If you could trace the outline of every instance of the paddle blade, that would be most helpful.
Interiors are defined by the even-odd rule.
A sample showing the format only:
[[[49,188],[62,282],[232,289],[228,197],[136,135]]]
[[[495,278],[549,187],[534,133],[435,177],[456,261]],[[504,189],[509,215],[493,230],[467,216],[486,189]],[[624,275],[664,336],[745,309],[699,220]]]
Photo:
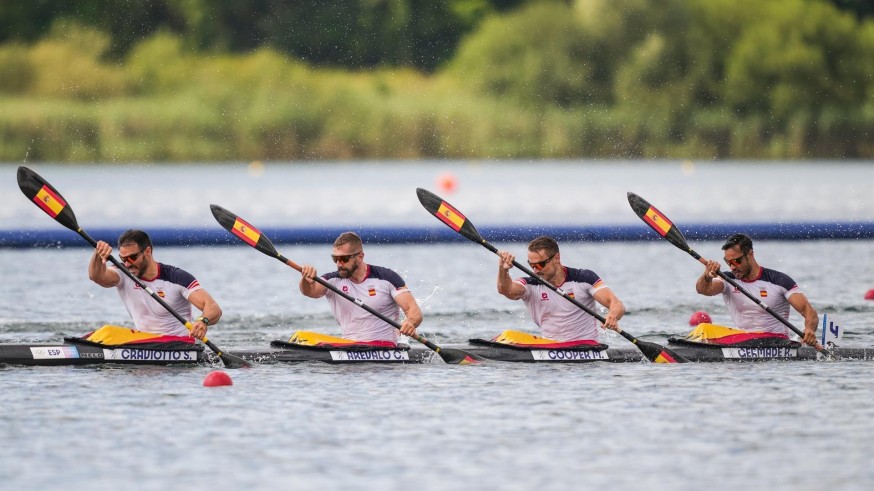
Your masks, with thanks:
[[[678,354],[667,348],[657,344],[638,340],[636,340],[635,343],[643,354],[651,361],[655,363],[686,363],[688,360]]]
[[[632,192],[628,192],[627,195],[629,203],[637,215],[651,228],[664,238],[679,248],[688,251],[689,247],[687,242],[681,231],[661,212],[644,199]]]
[[[220,225],[232,234],[247,244],[270,256],[276,257],[280,256],[271,241],[258,229],[228,210],[216,204],[211,204],[210,207],[212,214]]]
[[[484,240],[471,222],[460,212],[454,207],[438,196],[422,188],[417,188],[416,192],[419,200],[422,205],[426,210],[452,229],[470,240],[481,244]]]
[[[252,367],[250,363],[242,358],[237,356],[222,352],[219,356],[226,368],[231,369],[248,368]]]
[[[24,166],[19,166],[17,173],[17,178],[19,186],[24,195],[47,214],[67,228],[75,231],[79,228],[73,211],[59,192],[35,172]]]
[[[466,352],[462,350],[454,349],[441,348],[438,353],[444,361],[448,364],[470,365],[482,363],[485,359],[479,356]]]

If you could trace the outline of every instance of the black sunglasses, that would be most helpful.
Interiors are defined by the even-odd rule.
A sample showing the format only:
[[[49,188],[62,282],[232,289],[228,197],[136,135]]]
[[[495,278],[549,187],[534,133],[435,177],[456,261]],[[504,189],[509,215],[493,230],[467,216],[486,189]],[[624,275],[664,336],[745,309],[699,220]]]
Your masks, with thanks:
[[[347,255],[331,255],[331,258],[334,263],[340,262],[345,264],[355,257],[362,253],[364,251],[359,251],[359,252]]]
[[[146,249],[143,249],[137,252],[126,256],[121,256],[120,254],[119,259],[123,262],[127,262],[132,263],[136,261],[143,253]]]
[[[748,254],[744,254],[736,258],[728,259],[729,258],[724,258],[725,262],[730,266],[735,265],[735,266],[739,266],[743,261],[743,260],[747,255]]]
[[[532,263],[533,262],[528,261],[529,266],[535,270],[536,271],[542,270],[555,256],[557,254],[553,254],[553,255],[546,259],[541,261]]]

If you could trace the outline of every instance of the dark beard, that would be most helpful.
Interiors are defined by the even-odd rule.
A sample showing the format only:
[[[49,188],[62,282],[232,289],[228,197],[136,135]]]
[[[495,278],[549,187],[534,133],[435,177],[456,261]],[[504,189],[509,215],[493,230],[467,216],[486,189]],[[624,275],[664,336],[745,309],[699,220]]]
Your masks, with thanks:
[[[354,267],[350,268],[338,268],[338,274],[340,278],[350,278],[357,270],[360,264],[356,264]]]

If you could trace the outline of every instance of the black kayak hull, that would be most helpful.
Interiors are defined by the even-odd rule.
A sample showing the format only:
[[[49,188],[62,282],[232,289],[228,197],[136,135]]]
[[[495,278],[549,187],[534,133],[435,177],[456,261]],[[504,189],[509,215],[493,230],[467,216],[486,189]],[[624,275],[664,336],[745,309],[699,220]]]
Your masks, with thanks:
[[[193,365],[208,359],[200,349],[185,350],[149,350],[133,348],[109,348],[85,344],[62,343],[20,344],[0,344],[0,364],[31,366],[67,366],[109,364],[120,365]]]
[[[217,363],[212,354],[201,350],[143,350],[132,348],[112,348],[65,343],[42,343],[38,344],[0,344],[0,364],[30,366],[66,366],[107,364],[118,365],[177,365],[188,366],[200,363]],[[440,356],[425,347],[412,347],[405,349],[361,349],[345,350],[296,346],[279,342],[277,348],[266,350],[243,350],[230,353],[256,363],[285,363],[318,362],[338,364],[373,363],[383,364],[442,363]],[[611,348],[601,351],[562,349],[526,349],[498,346],[488,342],[478,346],[472,339],[472,344],[463,346],[447,346],[497,362],[538,363],[585,363],[604,362],[621,363],[646,361],[640,351],[633,347]],[[809,361],[821,359],[812,347],[788,348],[780,347],[726,348],[703,346],[679,346],[671,344],[670,349],[692,362],[754,362],[777,361]],[[874,348],[833,348],[833,360],[874,360]]]
[[[269,351],[246,351],[233,353],[248,360],[262,363],[285,362],[310,362],[315,361],[338,364],[351,363],[441,363],[440,357],[428,348],[412,347],[405,351],[407,358],[402,358],[393,350],[380,349],[347,351],[340,349],[334,349],[291,346],[286,342],[282,348]],[[565,349],[526,349],[498,346],[487,342],[478,346],[473,341],[471,346],[448,346],[495,362],[545,363],[642,362],[647,359],[635,348],[610,348],[600,351]],[[753,362],[776,361],[810,361],[819,359],[818,353],[812,347],[789,348],[767,347],[741,347],[680,346],[670,345],[671,350],[692,362]],[[833,348],[831,360],[874,360],[874,348]]]

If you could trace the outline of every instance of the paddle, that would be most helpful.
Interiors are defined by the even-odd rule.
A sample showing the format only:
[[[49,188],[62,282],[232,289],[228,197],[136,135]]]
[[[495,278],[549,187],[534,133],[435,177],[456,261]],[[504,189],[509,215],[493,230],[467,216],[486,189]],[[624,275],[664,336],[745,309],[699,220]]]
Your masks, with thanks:
[[[434,194],[422,188],[417,188],[417,195],[420,202],[426,210],[452,229],[471,241],[481,245],[497,255],[500,251],[482,237],[471,222],[461,213],[446,201]],[[651,361],[659,363],[683,363],[688,360],[667,348],[654,343],[642,341],[621,329],[617,329],[618,333],[637,346],[640,351]],[[544,279],[540,278],[543,284],[560,295],[591,316],[603,323],[605,319],[562,290]],[[525,266],[514,260],[512,264],[520,270],[533,277],[538,277],[535,273]]]
[[[58,191],[39,175],[26,167],[20,166],[17,173],[19,187],[26,197],[31,200],[48,215],[65,227],[76,232],[88,242],[94,248],[98,243],[79,226],[73,211]],[[135,276],[112,255],[107,258],[122,272],[143,289],[165,309],[190,330],[192,326],[190,322],[182,317],[148,286]],[[239,357],[225,353],[205,337],[201,340],[219,357],[227,368],[233,368],[250,367],[249,363]]]
[[[286,258],[276,250],[269,238],[256,228],[230,211],[218,205],[210,205],[212,213],[219,224],[224,228],[247,244],[267,255],[275,258],[298,271],[301,271],[301,267],[293,261]],[[437,353],[448,364],[474,364],[485,360],[481,357],[461,350],[442,348],[438,346],[419,335],[414,335],[413,338]],[[355,304],[385,322],[400,330],[401,326],[396,322],[386,317],[360,300],[347,294],[317,275],[314,280],[328,289]]]
[[[686,252],[705,266],[707,261],[689,246],[684,236],[677,226],[661,212],[644,199],[632,192],[628,192],[627,195],[629,203],[636,214],[659,235],[678,248]],[[723,272],[718,270],[717,273],[719,277],[731,285],[795,333],[803,338],[803,333],[793,325],[752,294]],[[817,342],[813,347],[825,355],[831,355],[827,350]]]

